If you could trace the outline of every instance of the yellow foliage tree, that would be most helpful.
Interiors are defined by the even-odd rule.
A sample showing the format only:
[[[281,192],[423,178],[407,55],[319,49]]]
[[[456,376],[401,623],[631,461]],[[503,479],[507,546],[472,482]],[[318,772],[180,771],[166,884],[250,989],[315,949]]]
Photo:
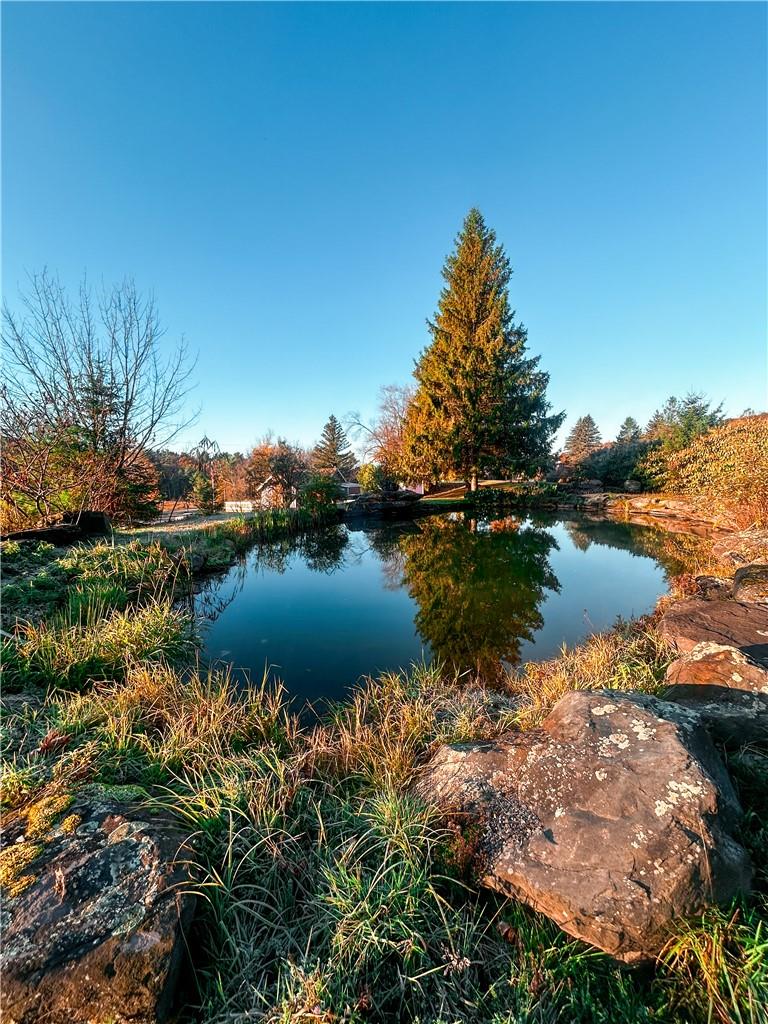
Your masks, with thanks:
[[[667,463],[667,483],[670,488],[703,501],[715,511],[741,529],[752,527],[768,527],[768,414],[758,414],[731,420],[694,439],[689,446],[668,456]]]

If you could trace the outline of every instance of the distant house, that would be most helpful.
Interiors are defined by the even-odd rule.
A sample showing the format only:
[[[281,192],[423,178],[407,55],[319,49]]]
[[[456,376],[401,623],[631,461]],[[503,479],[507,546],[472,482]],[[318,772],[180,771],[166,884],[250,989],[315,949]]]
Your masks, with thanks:
[[[274,476],[270,474],[260,484],[255,487],[255,500],[259,508],[263,509],[270,508],[283,507],[285,500],[284,490],[282,485]],[[293,508],[297,508],[297,501],[295,495],[292,500],[288,503],[288,507]]]
[[[326,474],[335,481],[344,493],[346,499],[359,495],[362,491],[358,481],[348,480],[341,471],[337,468]]]
[[[282,484],[271,474],[254,488],[254,498],[225,502],[224,509],[228,512],[251,512],[278,507],[284,507],[284,494]],[[348,499],[361,494],[361,489],[359,483],[347,479],[337,468],[326,475],[334,479],[343,493],[343,498]],[[288,507],[297,508],[297,501],[295,496]]]
[[[253,512],[259,510],[261,507],[258,500],[250,499],[245,500],[229,501],[224,501],[224,512]]]
[[[270,474],[259,484],[254,489],[254,494],[253,498],[228,501],[224,502],[224,511],[229,512],[251,512],[284,506],[284,497],[282,485]],[[298,506],[295,498],[290,502],[289,507],[294,508]]]

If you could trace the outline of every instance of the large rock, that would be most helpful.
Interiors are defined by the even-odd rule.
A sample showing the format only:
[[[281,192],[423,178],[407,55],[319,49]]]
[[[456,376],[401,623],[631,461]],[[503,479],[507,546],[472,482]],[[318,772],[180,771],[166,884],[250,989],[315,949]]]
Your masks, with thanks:
[[[62,517],[62,522],[77,526],[86,536],[110,535],[114,531],[109,517],[104,511],[86,510],[73,513],[65,513]]]
[[[744,603],[753,603],[763,605],[768,605],[768,565],[760,564],[751,564],[738,569],[735,573],[732,592],[735,600]]]
[[[1,1017],[10,1024],[98,1024],[102,1022],[150,1024],[167,1019],[173,1007],[175,989],[185,949],[183,934],[191,920],[195,898],[184,891],[190,882],[180,860],[181,837],[174,830],[138,809],[101,797],[88,796],[60,809],[54,825],[45,823],[57,805],[49,803],[10,823],[2,838],[8,844],[2,854],[4,883]]]
[[[601,691],[566,693],[538,731],[508,734],[497,742],[441,747],[416,787],[423,798],[449,813],[482,823],[477,867],[483,884],[517,898],[553,919],[563,930],[629,963],[654,957],[664,945],[674,918],[699,912],[711,902],[727,904],[737,892],[749,886],[751,874],[748,855],[730,834],[742,814],[732,785],[707,733],[695,715],[673,704],[642,695]]]
[[[765,562],[768,555],[768,529],[744,531],[740,533],[730,533],[716,539],[712,546],[712,554],[714,558],[739,566],[757,562]]]
[[[672,663],[667,670],[666,679],[670,686],[664,695],[665,699],[676,702],[698,713],[713,737],[726,745],[739,747],[751,742],[762,744],[768,741],[768,669],[749,657],[742,651],[732,646],[709,643],[701,643]]]
[[[367,492],[357,496],[344,504],[345,511],[347,515],[390,516],[396,516],[407,512],[410,513],[417,502],[421,499],[421,495],[408,489],[400,489],[395,491],[381,492]]]
[[[756,661],[768,664],[768,609],[758,605],[733,601],[714,601],[694,598],[675,603],[662,617],[660,627],[662,634],[681,652],[691,651],[698,643],[711,642],[739,647]]]
[[[713,691],[738,690],[768,694],[768,669],[735,646],[706,642],[699,644],[670,664],[666,673],[666,681],[670,686],[693,687],[705,693],[710,687]]]

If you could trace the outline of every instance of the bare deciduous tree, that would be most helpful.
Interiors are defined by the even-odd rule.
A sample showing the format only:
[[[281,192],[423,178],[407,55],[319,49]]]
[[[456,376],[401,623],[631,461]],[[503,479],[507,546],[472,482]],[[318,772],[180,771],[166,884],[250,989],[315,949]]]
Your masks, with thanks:
[[[358,413],[350,413],[347,419],[350,429],[361,440],[365,458],[381,465],[385,471],[395,477],[400,476],[401,468],[404,430],[407,411],[414,394],[414,387],[406,385],[389,384],[380,389],[377,415],[373,422],[364,423]]]
[[[31,276],[28,290],[20,296],[20,312],[3,309],[4,383],[0,419],[3,438],[3,503],[30,518],[97,501],[102,509],[117,515],[136,481],[146,479],[148,450],[165,445],[196,417],[184,415],[194,364],[183,341],[173,350],[162,356],[159,344],[163,334],[153,296],[140,295],[131,279],[99,292],[96,299],[85,281],[73,301],[58,280],[45,272]],[[71,486],[73,473],[78,479],[74,493]]]

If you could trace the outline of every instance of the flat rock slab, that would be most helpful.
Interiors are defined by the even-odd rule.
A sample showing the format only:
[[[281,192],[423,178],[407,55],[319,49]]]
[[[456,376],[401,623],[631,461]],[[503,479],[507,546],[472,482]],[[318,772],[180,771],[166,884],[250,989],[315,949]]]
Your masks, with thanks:
[[[694,598],[675,603],[663,616],[660,623],[661,632],[681,652],[691,651],[698,643],[709,642],[738,647],[755,660],[768,666],[768,608],[755,604],[732,601],[712,601]]]
[[[36,853],[3,894],[2,1019],[10,1024],[103,1024],[155,1024],[169,1018],[185,946],[182,934],[191,922],[195,897],[185,892],[190,879],[178,859],[181,838],[173,829],[136,808],[88,796],[70,805],[63,820],[43,837],[36,837],[20,819],[6,830],[4,864],[20,850]]]
[[[568,693],[560,700],[540,730],[508,734],[494,743],[462,744],[440,748],[416,786],[421,797],[447,814],[482,826],[476,867],[482,884],[519,899],[549,917],[567,932],[629,963],[654,958],[664,945],[674,918],[697,913],[710,903],[728,903],[738,891],[749,888],[751,873],[748,855],[731,834],[742,813],[736,795],[710,738],[696,715],[677,705],[643,695],[600,691]]]

